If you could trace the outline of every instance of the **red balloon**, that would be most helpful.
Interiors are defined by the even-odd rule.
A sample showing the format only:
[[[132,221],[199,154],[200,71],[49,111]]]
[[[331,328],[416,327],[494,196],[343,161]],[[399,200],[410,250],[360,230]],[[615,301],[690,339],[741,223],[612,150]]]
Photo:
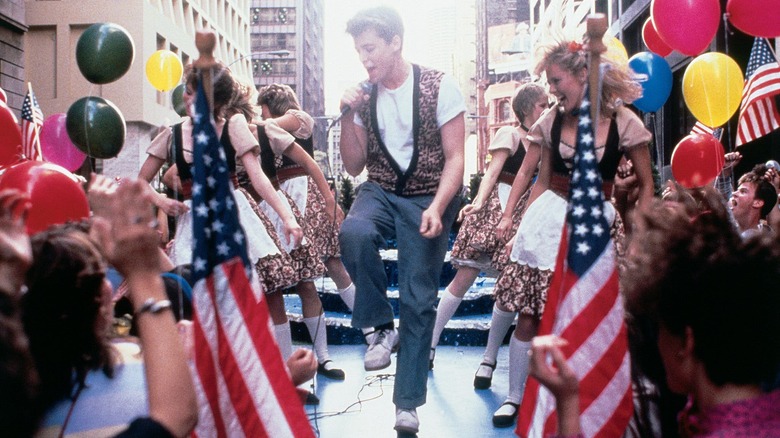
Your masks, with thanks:
[[[671,158],[671,167],[673,176],[678,183],[687,188],[702,187],[711,184],[720,173],[724,165],[724,149],[720,142],[711,135],[701,134],[690,134],[682,139],[676,146]]]
[[[658,34],[668,46],[688,56],[696,56],[703,52],[710,44],[716,33],[720,23],[721,14],[719,0],[652,0],[651,7],[651,17]]]
[[[42,231],[52,225],[89,218],[89,207],[85,192],[72,174],[60,166],[54,164],[37,161],[25,161],[9,168],[0,179],[0,189],[16,189],[24,193],[29,197],[31,206],[29,210],[26,225],[26,230],[29,235]]]
[[[780,36],[780,5],[777,0],[729,0],[726,7],[730,22],[736,27],[747,34],[759,37],[771,38]]]
[[[643,41],[650,51],[664,57],[670,54],[674,50],[668,46],[658,34],[654,24],[653,23],[652,18],[648,18],[643,25],[642,32]]]
[[[21,151],[22,138],[20,128],[16,119],[12,111],[2,102],[0,102],[0,167],[7,166],[16,162]]]
[[[1,88],[0,89],[0,101],[4,102],[2,103],[7,103],[7,95],[5,91]]]

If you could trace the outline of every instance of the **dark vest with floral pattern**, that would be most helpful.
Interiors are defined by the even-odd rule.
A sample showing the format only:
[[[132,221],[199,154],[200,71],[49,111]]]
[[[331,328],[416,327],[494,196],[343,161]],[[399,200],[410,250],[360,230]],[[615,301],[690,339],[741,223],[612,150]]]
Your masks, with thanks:
[[[413,95],[413,132],[414,146],[412,158],[407,170],[403,172],[388,151],[381,138],[376,110],[377,100],[377,87],[371,92],[369,105],[364,105],[359,114],[367,129],[368,138],[366,167],[368,171],[368,179],[380,185],[383,189],[402,196],[433,195],[437,190],[445,161],[440,132],[437,122],[437,109],[439,89],[443,73],[413,64],[412,71],[414,84]]]

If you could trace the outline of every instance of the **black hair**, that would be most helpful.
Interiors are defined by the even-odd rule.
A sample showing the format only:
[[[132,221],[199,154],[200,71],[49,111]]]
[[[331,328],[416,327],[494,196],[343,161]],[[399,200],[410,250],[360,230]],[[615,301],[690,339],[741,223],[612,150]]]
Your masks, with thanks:
[[[624,284],[629,312],[636,315],[649,315],[673,335],[683,337],[687,328],[692,330],[694,342],[694,355],[702,362],[708,378],[716,385],[735,384],[759,384],[774,379],[780,362],[780,296],[776,291],[780,280],[780,242],[775,236],[760,234],[743,242],[731,222],[726,208],[718,193],[708,187],[705,191],[690,191],[696,203],[666,207],[660,204],[637,213],[635,219],[637,224]]]

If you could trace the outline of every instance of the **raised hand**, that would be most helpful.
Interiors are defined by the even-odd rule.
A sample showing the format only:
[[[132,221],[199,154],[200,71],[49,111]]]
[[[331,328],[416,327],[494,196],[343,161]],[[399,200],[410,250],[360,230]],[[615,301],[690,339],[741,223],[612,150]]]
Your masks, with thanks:
[[[87,198],[93,215],[102,217],[109,213],[111,208],[112,198],[119,186],[116,181],[99,174],[92,173],[87,192]]]
[[[0,287],[7,292],[13,292],[18,291],[24,281],[24,276],[32,261],[32,252],[29,239],[25,231],[25,222],[27,213],[30,207],[28,197],[20,191],[12,189],[0,190],[0,278]]]
[[[102,194],[105,207],[99,216],[93,220],[93,229],[97,238],[102,246],[106,257],[111,264],[125,276],[137,272],[152,272],[159,274],[161,268],[158,247],[159,238],[156,231],[157,221],[153,213],[152,201],[156,195],[145,181],[125,181],[112,192]]]

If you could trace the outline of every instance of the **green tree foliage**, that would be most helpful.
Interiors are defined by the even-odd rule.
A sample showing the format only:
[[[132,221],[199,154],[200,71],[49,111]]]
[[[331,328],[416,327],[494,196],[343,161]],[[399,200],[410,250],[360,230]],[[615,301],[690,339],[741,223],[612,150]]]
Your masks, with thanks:
[[[350,178],[345,178],[341,180],[339,190],[340,195],[339,200],[340,205],[346,216],[354,200],[355,196],[354,188],[352,182]]]
[[[467,196],[465,200],[466,204],[471,203],[477,195],[482,179],[482,175],[478,173],[476,174],[472,174],[469,185],[469,190]]]

